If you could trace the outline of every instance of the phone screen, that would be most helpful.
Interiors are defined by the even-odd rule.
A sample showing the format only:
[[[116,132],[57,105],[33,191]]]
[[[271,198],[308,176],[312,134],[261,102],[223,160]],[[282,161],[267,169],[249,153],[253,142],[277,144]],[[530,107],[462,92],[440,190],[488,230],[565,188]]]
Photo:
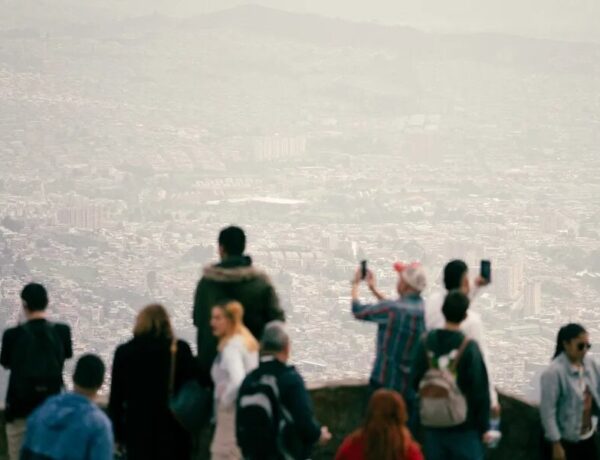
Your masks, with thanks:
[[[364,279],[366,278],[367,274],[367,262],[368,261],[365,260],[361,261],[361,278]]]
[[[491,262],[488,260],[483,260],[481,261],[480,272],[480,276],[485,279],[489,282],[491,281]]]

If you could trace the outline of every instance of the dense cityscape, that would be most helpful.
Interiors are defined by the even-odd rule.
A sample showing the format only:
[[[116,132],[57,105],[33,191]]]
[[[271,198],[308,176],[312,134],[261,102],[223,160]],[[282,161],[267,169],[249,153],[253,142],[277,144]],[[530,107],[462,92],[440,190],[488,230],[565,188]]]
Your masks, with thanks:
[[[440,272],[447,259],[464,258],[476,277],[480,259],[492,260],[493,282],[473,303],[485,321],[493,380],[504,391],[534,399],[537,374],[550,361],[558,326],[572,319],[586,323],[593,341],[600,336],[600,151],[600,45],[560,42],[496,35],[436,35],[405,28],[360,24],[254,7],[242,7],[186,20],[174,20],[157,14],[94,27],[76,21],[35,29],[0,29],[0,324],[5,328],[19,321],[19,291],[29,279],[44,283],[50,291],[52,316],[73,325],[76,353],[97,352],[109,363],[115,347],[130,337],[135,313],[150,300],[167,305],[179,335],[195,344],[191,315],[193,293],[203,265],[217,261],[217,232],[230,222],[243,226],[249,235],[248,254],[272,276],[288,316],[294,345],[293,360],[310,382],[368,377],[373,357],[375,327],[355,321],[350,313],[350,279],[360,259],[367,259],[384,291],[394,294],[393,261],[421,260],[431,279],[425,297],[440,289]]]

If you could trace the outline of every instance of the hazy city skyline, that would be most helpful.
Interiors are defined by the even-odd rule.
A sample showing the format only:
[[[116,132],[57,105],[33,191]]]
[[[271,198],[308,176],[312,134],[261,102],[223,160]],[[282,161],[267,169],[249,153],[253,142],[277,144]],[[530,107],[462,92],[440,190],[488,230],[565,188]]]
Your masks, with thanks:
[[[494,283],[475,301],[488,332],[493,378],[504,390],[534,397],[536,376],[549,361],[558,326],[569,320],[583,321],[595,338],[600,332],[597,297],[600,293],[600,44],[563,41],[596,39],[590,24],[596,4],[583,2],[567,14],[552,1],[527,32],[515,18],[517,2],[508,2],[505,28],[484,19],[497,10],[483,6],[472,13],[483,15],[471,24],[442,25],[460,11],[437,10],[423,27],[386,3],[340,6],[340,1],[288,3],[287,8],[302,13],[245,5],[198,15],[196,9],[213,10],[212,4],[60,1],[62,8],[50,9],[51,2],[2,1],[0,21],[0,322],[5,328],[19,320],[19,289],[32,278],[49,286],[53,316],[74,325],[75,352],[96,351],[109,363],[116,345],[130,338],[135,313],[148,301],[161,301],[168,307],[179,335],[195,343],[191,315],[193,291],[203,265],[215,261],[218,229],[233,222],[248,230],[250,254],[273,278],[289,315],[295,361],[309,380],[367,377],[373,357],[374,329],[351,318],[348,281],[360,258],[368,259],[384,290],[392,296],[395,275],[390,266],[396,260],[422,260],[431,279],[426,298],[440,290],[439,275],[444,263],[455,256],[467,260],[475,277],[480,259],[492,259]],[[539,1],[521,10],[523,19],[541,8]],[[367,22],[373,20],[406,24],[393,27]],[[464,32],[502,30],[502,34]]]

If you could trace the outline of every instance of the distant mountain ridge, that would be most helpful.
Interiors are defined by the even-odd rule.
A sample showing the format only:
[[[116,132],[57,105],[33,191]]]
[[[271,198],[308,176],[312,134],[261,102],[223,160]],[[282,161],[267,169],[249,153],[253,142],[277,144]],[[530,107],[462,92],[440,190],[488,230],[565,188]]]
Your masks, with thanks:
[[[502,60],[534,67],[551,65],[558,69],[566,62],[569,68],[594,66],[594,61],[600,63],[600,44],[569,42],[529,38],[511,35],[486,33],[470,34],[445,34],[424,32],[411,27],[381,25],[365,22],[356,22],[310,14],[294,13],[257,5],[245,5],[183,19],[173,18],[159,13],[118,19],[105,16],[95,25],[85,14],[81,22],[77,21],[74,13],[68,14],[69,22],[61,27],[56,25],[57,32],[98,38],[120,35],[167,34],[175,30],[191,33],[195,30],[206,29],[228,29],[278,40],[308,43],[320,46],[345,47],[362,47],[380,51],[389,51],[398,57],[438,59],[448,57],[455,59]],[[32,26],[23,29],[0,32],[0,36],[10,37],[21,36],[20,31],[27,35],[36,34]],[[51,27],[49,34],[54,32]]]

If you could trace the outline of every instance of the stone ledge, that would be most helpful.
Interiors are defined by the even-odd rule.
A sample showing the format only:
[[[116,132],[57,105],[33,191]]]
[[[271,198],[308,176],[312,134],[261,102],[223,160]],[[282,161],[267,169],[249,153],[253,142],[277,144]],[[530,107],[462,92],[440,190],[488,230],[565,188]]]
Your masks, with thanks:
[[[344,437],[356,429],[362,422],[367,397],[367,384],[362,380],[345,380],[337,382],[317,383],[308,384],[314,405],[317,418],[321,423],[328,426],[333,435],[333,441],[326,446],[316,448],[312,460],[331,460]],[[542,432],[539,414],[537,407],[523,400],[500,393],[500,402],[503,408],[502,423],[503,439],[498,448],[488,452],[488,460],[541,460]],[[0,460],[7,460],[7,452],[4,417],[4,412],[0,408]],[[199,439],[198,447],[194,455],[197,460],[205,460],[209,457],[208,453],[209,435],[205,433]]]

